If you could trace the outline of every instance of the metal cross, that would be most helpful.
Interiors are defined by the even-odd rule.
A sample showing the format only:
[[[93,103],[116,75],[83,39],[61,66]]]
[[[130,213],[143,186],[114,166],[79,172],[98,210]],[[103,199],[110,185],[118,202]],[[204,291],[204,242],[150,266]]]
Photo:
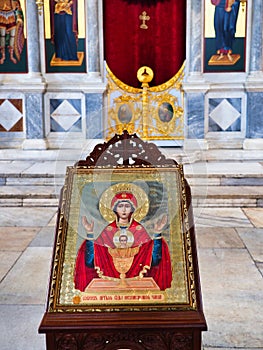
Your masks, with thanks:
[[[150,16],[147,15],[146,11],[143,11],[141,15],[140,14],[139,19],[143,21],[143,22],[140,26],[141,29],[148,29],[148,27],[145,22],[146,21],[150,20]]]

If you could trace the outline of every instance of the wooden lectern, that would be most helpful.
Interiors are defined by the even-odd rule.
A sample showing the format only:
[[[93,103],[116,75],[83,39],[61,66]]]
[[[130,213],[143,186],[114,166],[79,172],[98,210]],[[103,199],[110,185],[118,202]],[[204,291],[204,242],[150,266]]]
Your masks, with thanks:
[[[79,161],[72,167],[68,167],[64,185],[61,192],[52,262],[47,308],[38,331],[46,334],[46,345],[48,350],[117,350],[121,349],[140,350],[191,350],[201,350],[201,333],[207,329],[202,304],[190,188],[184,177],[182,165],[171,159],[167,159],[153,143],[143,142],[136,134],[130,135],[126,131],[121,135],[116,135],[106,143],[97,145],[87,158]]]

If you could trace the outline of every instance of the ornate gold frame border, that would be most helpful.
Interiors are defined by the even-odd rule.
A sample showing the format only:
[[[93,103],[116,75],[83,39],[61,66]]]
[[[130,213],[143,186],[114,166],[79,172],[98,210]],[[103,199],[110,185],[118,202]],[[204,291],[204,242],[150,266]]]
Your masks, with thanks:
[[[67,234],[70,227],[68,226],[70,213],[70,202],[72,194],[74,175],[87,172],[97,172],[109,171],[109,167],[100,167],[100,169],[89,167],[68,167],[64,186],[61,193],[60,204],[60,208],[57,220],[57,235],[53,255],[53,259],[50,288],[48,300],[48,312],[91,312],[102,311],[106,312],[115,311],[133,311],[146,310],[150,311],[159,310],[197,310],[195,276],[192,255],[191,239],[189,218],[187,198],[185,186],[185,182],[182,165],[166,166],[161,165],[156,168],[149,166],[143,166],[145,170],[155,170],[167,172],[171,172],[177,171],[179,175],[181,194],[180,202],[182,217],[182,224],[183,246],[186,268],[186,278],[189,302],[185,304],[172,304],[174,303],[155,305],[148,305],[126,304],[106,306],[107,305],[95,305],[91,306],[85,305],[70,305],[66,303],[61,303],[61,295],[64,294],[64,299],[71,294],[70,288],[67,288],[67,282],[63,281],[63,274],[73,274],[72,267],[65,260],[66,249],[67,241]],[[118,166],[111,170],[123,172],[129,170],[142,170],[142,168],[137,166],[130,166],[126,167],[122,166]],[[60,292],[63,283],[64,293]]]

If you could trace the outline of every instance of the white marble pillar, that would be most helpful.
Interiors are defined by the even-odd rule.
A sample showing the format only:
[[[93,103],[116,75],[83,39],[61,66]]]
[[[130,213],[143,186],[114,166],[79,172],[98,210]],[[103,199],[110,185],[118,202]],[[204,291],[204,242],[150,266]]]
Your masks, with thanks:
[[[247,139],[244,144],[244,148],[263,148],[263,123],[262,112],[263,90],[263,53],[262,49],[263,41],[263,4],[262,0],[254,0],[248,3],[251,13],[250,38],[249,70],[248,78],[245,85],[247,93]]]
[[[28,73],[31,75],[40,75],[40,54],[39,35],[39,31],[38,10],[35,1],[29,0],[26,1],[27,27],[27,37],[28,59]]]
[[[100,75],[102,70],[102,59],[103,61],[102,51],[100,48],[100,43],[103,43],[102,26],[102,4],[101,0],[89,0],[86,2],[87,10],[87,41],[88,63],[88,73],[92,75]]]
[[[202,8],[202,4],[201,0],[187,0],[187,39],[186,46],[187,44],[186,55],[186,81],[197,78],[198,77],[199,79],[202,72],[202,45],[203,35],[202,30],[203,26],[202,23],[203,17]]]
[[[190,148],[194,140],[198,138],[198,146],[200,139],[204,139],[204,110],[205,94],[207,90],[207,85],[204,80],[203,75],[202,53],[203,29],[203,8],[201,0],[187,0],[187,27],[186,50],[186,62],[185,77],[183,87],[185,94],[185,135],[184,148]],[[206,144],[202,147],[206,148]]]
[[[253,0],[251,3],[251,9],[252,13],[251,20],[251,33],[250,44],[251,42],[250,49],[250,62],[249,69],[250,73],[257,72],[262,72],[263,66],[262,59],[263,53],[262,49],[263,41],[263,4],[262,0]]]
[[[44,119],[43,98],[44,84],[42,80],[40,56],[39,19],[38,9],[34,0],[27,0],[26,3],[27,36],[28,64],[28,72],[26,80],[28,80],[27,85],[31,84],[30,88],[25,88],[24,94],[25,104],[25,115],[26,135],[26,139],[23,143],[23,149],[46,149],[46,142],[44,136]]]

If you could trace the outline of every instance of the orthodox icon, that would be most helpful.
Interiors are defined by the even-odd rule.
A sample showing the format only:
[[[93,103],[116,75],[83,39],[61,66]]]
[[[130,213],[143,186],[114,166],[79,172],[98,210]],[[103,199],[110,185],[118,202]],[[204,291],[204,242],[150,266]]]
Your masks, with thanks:
[[[88,221],[86,216],[82,216],[82,223],[87,233],[87,238],[82,244],[79,250],[76,262],[75,275],[75,288],[82,291],[97,288],[102,285],[106,288],[109,280],[111,289],[133,288],[159,290],[164,290],[171,287],[172,274],[171,263],[168,245],[162,236],[162,232],[167,222],[167,215],[163,214],[154,224],[152,238],[140,221],[147,213],[149,205],[146,193],[138,186],[134,184],[121,183],[113,185],[102,194],[99,207],[102,215],[110,221],[96,239],[94,236],[94,221]],[[97,282],[96,286],[93,285]]]
[[[132,117],[132,113],[131,109],[128,104],[123,104],[119,107],[118,112],[118,120],[123,124],[129,123],[131,121]]]
[[[185,197],[180,194],[183,193],[184,183],[180,167],[158,169],[152,168],[111,169],[106,167],[95,169],[69,167],[61,199],[61,207],[58,219],[55,257],[51,290],[50,310],[69,310],[77,308],[81,310],[92,311],[94,307],[103,310],[111,308],[120,310],[128,306],[130,310],[137,307],[145,307],[151,311],[159,307],[169,308],[174,307],[196,307],[195,290],[190,276],[192,272],[189,264],[191,251],[190,232],[184,222],[188,222]]]
[[[246,0],[206,0],[206,11],[205,30],[206,34],[205,43],[206,50],[205,55],[205,71],[240,71],[245,69],[245,52],[246,8],[245,4]]]
[[[158,112],[159,117],[162,122],[166,122],[166,123],[171,121],[173,117],[174,113],[173,108],[171,104],[167,102],[165,102],[160,105]]]
[[[83,71],[85,67],[84,56],[84,44],[83,31],[85,31],[84,27],[84,13],[83,9],[79,10],[83,3],[79,5],[78,0],[49,0],[49,8],[47,4],[45,8],[46,20],[46,41],[47,65],[47,72],[60,72],[67,71],[78,72]],[[79,11],[81,14],[79,17]],[[82,33],[80,36],[80,30]]]
[[[22,6],[22,1],[16,0],[2,0],[0,3],[0,71],[5,72],[26,72],[26,60],[24,46],[25,46],[24,19],[24,12]]]

